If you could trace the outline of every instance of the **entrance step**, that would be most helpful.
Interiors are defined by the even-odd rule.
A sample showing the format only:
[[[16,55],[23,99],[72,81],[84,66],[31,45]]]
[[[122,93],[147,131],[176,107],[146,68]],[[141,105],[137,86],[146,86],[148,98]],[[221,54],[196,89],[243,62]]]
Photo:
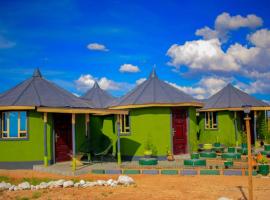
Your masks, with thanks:
[[[174,158],[178,160],[179,158],[179,160],[182,159],[190,159],[190,154],[182,154],[180,155],[174,155]]]

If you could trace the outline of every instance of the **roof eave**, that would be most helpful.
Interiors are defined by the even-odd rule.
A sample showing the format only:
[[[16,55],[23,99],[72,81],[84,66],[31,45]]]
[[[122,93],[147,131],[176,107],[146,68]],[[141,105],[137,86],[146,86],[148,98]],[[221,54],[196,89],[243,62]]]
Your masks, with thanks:
[[[2,111],[17,110],[34,110],[35,108],[35,106],[0,106],[0,110]]]
[[[128,111],[126,110],[119,110],[105,109],[101,109],[83,108],[60,108],[42,107],[38,107],[37,110],[37,112],[41,112],[56,113],[67,113],[84,114],[98,114],[102,115],[119,114],[128,114]]]
[[[242,111],[245,109],[242,107],[236,107],[232,108],[205,108],[199,109],[199,112],[203,112],[218,111],[227,111],[225,110],[230,111]],[[250,110],[255,111],[259,111],[270,110],[270,106],[266,106],[254,107],[256,106],[250,108],[252,109]]]
[[[190,106],[199,107],[203,107],[203,103],[195,102],[185,102],[181,103],[155,103],[139,104],[122,105],[118,106],[111,106],[110,109],[124,109],[137,108],[154,107],[186,107]]]

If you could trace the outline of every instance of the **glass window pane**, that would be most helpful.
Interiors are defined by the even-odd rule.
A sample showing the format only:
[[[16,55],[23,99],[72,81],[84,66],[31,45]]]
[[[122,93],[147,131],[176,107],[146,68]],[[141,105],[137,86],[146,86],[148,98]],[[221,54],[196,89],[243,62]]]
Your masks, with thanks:
[[[27,129],[27,116],[26,112],[20,112],[20,131],[26,131]]]
[[[7,124],[8,116],[8,112],[4,112],[6,113],[3,113],[3,131],[7,131]]]
[[[12,137],[18,137],[18,112],[10,112],[9,115],[9,121],[10,131],[9,136]]]

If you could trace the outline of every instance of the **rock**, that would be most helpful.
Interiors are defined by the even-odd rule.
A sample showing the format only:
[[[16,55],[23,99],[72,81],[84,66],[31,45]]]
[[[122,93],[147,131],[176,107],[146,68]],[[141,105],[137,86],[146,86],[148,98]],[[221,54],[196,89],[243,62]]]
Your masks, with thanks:
[[[221,197],[216,200],[232,200],[232,199],[225,197]]]
[[[80,182],[76,182],[74,185],[74,187],[78,188],[79,187],[81,186]]]
[[[7,190],[12,186],[10,183],[1,182],[0,185],[0,191]]]
[[[70,180],[69,181],[65,181],[63,184],[63,188],[72,187],[74,186],[74,182]]]
[[[22,182],[24,183],[20,183],[18,186],[19,189],[23,190],[27,190],[31,188],[31,186],[29,182]]]
[[[39,185],[40,190],[41,189],[45,189],[48,188],[48,184],[45,182],[41,182]]]
[[[124,175],[120,175],[118,178],[118,183],[124,185],[130,185],[135,183],[133,179],[131,177]]]
[[[109,179],[107,182],[107,185],[111,185],[112,184],[114,180],[113,179]]]
[[[12,185],[9,189],[9,191],[13,191],[15,186],[16,185]]]
[[[18,186],[14,186],[13,190],[16,191],[20,190],[19,189],[19,187]]]
[[[80,182],[80,185],[84,185],[86,182],[84,180],[80,180],[79,184]]]
[[[66,181],[62,179],[59,180],[55,181],[54,183],[54,187],[62,187],[64,182]]]
[[[93,187],[97,185],[97,182],[87,182],[81,187],[85,187],[83,188],[88,187]]]
[[[32,190],[36,190],[36,186],[32,185],[31,185],[30,189]]]
[[[97,180],[96,184],[97,182],[97,185],[102,186],[107,184],[107,182],[103,180]]]

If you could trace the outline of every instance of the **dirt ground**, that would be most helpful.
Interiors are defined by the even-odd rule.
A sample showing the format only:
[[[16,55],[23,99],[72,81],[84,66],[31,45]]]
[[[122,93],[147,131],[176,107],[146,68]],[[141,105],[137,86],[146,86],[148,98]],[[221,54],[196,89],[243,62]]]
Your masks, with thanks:
[[[0,199],[14,199],[19,200],[36,199],[55,200],[53,199],[92,200],[114,199],[121,200],[157,199],[168,200],[178,199],[193,200],[198,199],[200,200],[205,199],[209,200],[216,199],[223,196],[233,199],[244,199],[247,195],[247,177],[235,176],[225,177],[227,176],[190,176],[164,175],[133,175],[136,185],[127,187],[119,186],[115,188],[100,186],[88,188],[71,188],[63,189],[59,188],[53,189],[48,189],[36,191],[5,191],[0,193]],[[14,181],[21,181],[22,178],[38,178],[42,179],[46,178],[54,179],[58,179],[62,178],[67,179],[74,179],[74,177],[68,177],[32,171],[30,170],[14,170],[10,171],[6,170],[0,170],[0,176],[8,177]],[[263,200],[270,200],[270,177],[262,178],[253,177],[254,189],[254,199]],[[106,180],[110,178],[116,179],[119,176],[111,175],[89,175],[76,176],[76,179],[93,180],[101,179]]]

